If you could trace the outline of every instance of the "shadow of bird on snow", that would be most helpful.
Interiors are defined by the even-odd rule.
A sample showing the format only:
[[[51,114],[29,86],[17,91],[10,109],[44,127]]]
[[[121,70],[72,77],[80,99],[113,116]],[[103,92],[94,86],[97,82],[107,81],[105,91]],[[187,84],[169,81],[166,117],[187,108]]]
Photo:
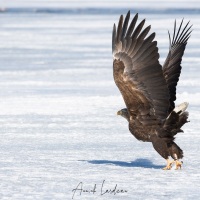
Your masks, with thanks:
[[[97,165],[101,164],[108,165],[113,165],[123,167],[136,167],[147,168],[160,169],[164,167],[160,165],[156,165],[152,163],[153,162],[147,159],[137,159],[134,161],[127,162],[123,161],[119,161],[105,160],[78,160],[81,161],[85,161],[91,164],[95,164]]]

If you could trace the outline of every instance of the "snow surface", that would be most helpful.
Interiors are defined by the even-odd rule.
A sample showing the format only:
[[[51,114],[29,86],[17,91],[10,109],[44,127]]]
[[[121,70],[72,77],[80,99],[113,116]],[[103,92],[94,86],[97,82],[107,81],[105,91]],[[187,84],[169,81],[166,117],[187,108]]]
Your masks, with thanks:
[[[181,171],[172,170],[167,172],[160,169],[165,166],[165,161],[156,153],[151,144],[139,142],[129,133],[126,121],[120,117],[116,116],[116,112],[124,106],[123,100],[113,81],[112,73],[111,32],[113,23],[117,22],[120,14],[126,14],[128,9],[132,9],[132,17],[135,12],[133,1],[119,1],[115,4],[110,1],[99,1],[94,6],[94,1],[75,1],[72,7],[72,1],[30,1],[16,1],[1,1],[2,8],[6,8],[7,12],[0,13],[0,120],[1,127],[0,154],[0,199],[72,199],[73,191],[81,181],[85,190],[92,190],[96,183],[96,193],[82,192],[81,196],[77,191],[73,199],[124,199],[200,199],[200,174],[199,170],[200,162],[199,154],[200,150],[199,120],[200,108],[200,37],[200,8],[199,1],[162,1],[135,1],[136,10],[140,13],[139,19],[147,18],[146,24],[152,24],[152,30],[156,32],[160,56],[160,62],[163,63],[168,51],[168,39],[167,30],[173,31],[173,25],[175,17],[179,22],[184,17],[186,22],[190,19],[194,30],[187,46],[182,65],[183,69],[178,87],[177,104],[185,101],[189,101],[190,123],[184,126],[184,132],[178,135],[176,141],[184,151],[183,167]],[[103,190],[116,188],[128,191],[124,193],[101,195],[101,186],[105,179]],[[56,10],[52,5],[56,6],[65,10]],[[75,10],[67,7],[84,8]],[[165,12],[158,11],[160,6]],[[34,7],[40,10],[29,10]],[[152,10],[155,4],[156,10]]]

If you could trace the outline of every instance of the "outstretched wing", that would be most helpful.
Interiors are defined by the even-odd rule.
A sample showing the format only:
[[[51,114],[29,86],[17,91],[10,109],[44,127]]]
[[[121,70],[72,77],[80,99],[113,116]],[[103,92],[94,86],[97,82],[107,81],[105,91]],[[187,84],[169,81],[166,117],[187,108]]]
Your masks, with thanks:
[[[189,23],[189,21],[182,30],[181,32],[181,28],[183,23],[183,19],[182,21],[176,34],[176,22],[175,20],[173,38],[171,42],[171,38],[169,33],[170,46],[168,55],[165,62],[163,66],[163,73],[167,83],[169,89],[170,97],[170,102],[169,113],[173,110],[175,106],[174,102],[176,99],[176,87],[179,80],[179,78],[181,71],[181,65],[182,57],[184,53],[185,48],[187,44],[187,42],[190,36],[191,30],[192,25],[188,27]]]
[[[136,28],[135,27],[138,18],[138,14],[136,14],[128,28],[128,24],[130,16],[130,10],[123,22],[123,16],[120,17],[117,29],[117,31],[114,23],[113,31],[112,44],[113,58],[114,56],[113,65],[113,73],[115,82],[119,89],[123,97],[128,110],[130,115],[134,118],[143,118],[143,123],[148,123],[148,119],[144,116],[149,116],[154,115],[158,119],[165,119],[168,113],[167,113],[169,106],[169,94],[165,79],[164,78],[162,68],[158,61],[159,55],[158,53],[157,42],[153,40],[155,36],[155,32],[146,37],[150,30],[150,26],[146,27],[142,32],[143,25],[144,27],[145,20],[142,20]]]

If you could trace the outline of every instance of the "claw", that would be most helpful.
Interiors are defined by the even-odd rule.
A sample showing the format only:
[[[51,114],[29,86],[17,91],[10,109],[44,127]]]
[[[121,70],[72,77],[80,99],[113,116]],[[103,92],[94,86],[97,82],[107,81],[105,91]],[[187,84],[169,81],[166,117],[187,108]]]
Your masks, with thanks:
[[[171,170],[172,166],[172,163],[173,165],[174,161],[172,161],[168,159],[167,158],[167,163],[166,167],[163,168],[163,170]]]
[[[184,162],[181,162],[177,160],[175,161],[176,167],[175,169],[178,170],[180,168],[181,170],[182,164]]]

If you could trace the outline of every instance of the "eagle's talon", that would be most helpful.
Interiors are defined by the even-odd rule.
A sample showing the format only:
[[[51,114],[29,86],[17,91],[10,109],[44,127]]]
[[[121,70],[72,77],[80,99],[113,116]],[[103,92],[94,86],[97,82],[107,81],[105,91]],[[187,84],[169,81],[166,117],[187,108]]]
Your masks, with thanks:
[[[182,164],[184,162],[181,162],[177,160],[175,161],[176,167],[175,169],[178,170],[180,168],[181,170]]]
[[[164,170],[171,170],[171,166],[167,166],[162,169]]]
[[[172,161],[168,159],[167,158],[167,163],[166,167],[163,168],[163,170],[171,170],[172,166],[172,163],[173,165],[174,161]]]

